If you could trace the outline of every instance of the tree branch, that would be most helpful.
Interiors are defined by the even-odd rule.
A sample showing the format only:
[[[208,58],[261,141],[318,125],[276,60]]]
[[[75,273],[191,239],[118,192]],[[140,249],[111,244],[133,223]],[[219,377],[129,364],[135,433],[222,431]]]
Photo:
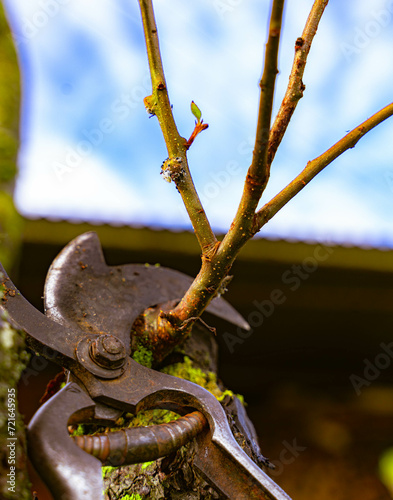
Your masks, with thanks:
[[[329,0],[315,0],[307,20],[301,37],[296,40],[295,47],[295,55],[287,89],[283,100],[272,127],[270,135],[267,164],[271,165],[277,150],[285,133],[292,116],[299,101],[302,98],[305,87],[302,80],[308,56],[312,42],[317,31],[320,20]]]
[[[157,30],[153,9],[152,0],[138,0],[141,12],[152,84],[152,95],[145,98],[145,105],[150,113],[157,116],[164,138],[168,152],[168,159],[164,164],[166,179],[174,181],[184,203],[203,253],[211,251],[217,241],[208,220],[194,185],[189,168],[186,153],[188,146],[186,139],[179,134],[173,115],[167,89],[160,52]]]
[[[373,115],[368,119],[354,129],[321,155],[308,163],[302,172],[279,193],[261,208],[256,215],[256,222],[259,231],[264,224],[265,224],[315,177],[319,173],[339,156],[347,150],[354,147],[361,138],[367,133],[386,119],[393,115],[393,102]]]
[[[242,196],[237,212],[229,230],[222,243],[220,252],[235,252],[254,234],[253,221],[256,209],[269,178],[270,170],[267,160],[268,144],[276,76],[278,72],[277,64],[284,0],[273,0],[269,28],[269,34],[266,46],[264,68],[260,86],[261,90],[260,95],[259,110],[256,137],[252,161],[247,173]]]
[[[180,325],[192,317],[198,317],[204,310],[214,296],[219,292],[221,284],[227,275],[240,249],[255,233],[254,223],[255,211],[269,177],[269,169],[267,163],[267,156],[270,126],[273,102],[275,81],[277,73],[277,62],[283,10],[285,0],[274,0],[270,17],[268,41],[266,45],[264,69],[260,85],[261,89],[257,130],[252,162],[247,175],[241,200],[234,220],[228,232],[221,243],[216,245],[213,252],[209,255],[202,256],[202,266],[200,272],[183,298],[176,308],[166,315],[174,325]]]

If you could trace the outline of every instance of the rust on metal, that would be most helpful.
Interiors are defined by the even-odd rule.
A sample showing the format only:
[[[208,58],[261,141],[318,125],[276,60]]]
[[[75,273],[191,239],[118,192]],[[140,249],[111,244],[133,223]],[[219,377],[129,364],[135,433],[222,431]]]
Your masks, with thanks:
[[[72,438],[79,447],[100,460],[104,465],[119,466],[152,461],[170,454],[189,442],[201,432],[207,425],[207,420],[201,412],[195,411],[171,422],[152,426],[127,428],[115,431],[92,435],[73,436]]]

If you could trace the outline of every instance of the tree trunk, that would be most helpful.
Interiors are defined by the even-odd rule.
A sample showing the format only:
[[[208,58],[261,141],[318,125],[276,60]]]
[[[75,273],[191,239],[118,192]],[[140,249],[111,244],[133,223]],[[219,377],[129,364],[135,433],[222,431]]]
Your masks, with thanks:
[[[17,171],[16,162],[18,143],[20,87],[17,57],[3,8],[0,2],[0,163],[0,262],[9,270],[15,261],[20,241],[21,229],[21,219],[14,206],[12,195],[14,180]],[[0,498],[5,499],[27,499],[31,497],[26,468],[25,435],[23,423],[17,409],[17,383],[28,359],[22,334],[11,327],[6,316],[0,316],[0,470]],[[0,302],[2,299],[2,279],[0,275]]]
[[[31,499],[30,487],[26,467],[26,441],[23,421],[18,412],[17,403],[17,386],[20,376],[28,361],[28,356],[25,350],[24,335],[10,326],[6,319],[0,317],[0,447],[0,495],[1,499],[23,500]]]

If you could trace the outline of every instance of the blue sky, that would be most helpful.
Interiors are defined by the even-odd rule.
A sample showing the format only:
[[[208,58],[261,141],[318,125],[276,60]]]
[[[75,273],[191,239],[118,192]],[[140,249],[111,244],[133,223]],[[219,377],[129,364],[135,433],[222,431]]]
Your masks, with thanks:
[[[135,0],[5,0],[21,63],[23,79],[22,143],[19,158],[20,172],[15,195],[18,208],[26,216],[59,218],[189,229],[190,225],[175,186],[164,182],[159,173],[166,151],[156,118],[148,118],[142,99],[151,92],[139,10]],[[197,103],[209,128],[199,136],[189,151],[190,168],[196,185],[214,229],[226,232],[235,212],[251,157],[259,94],[258,83],[261,73],[270,1],[255,0],[201,0],[197,2],[168,0],[154,3],[168,87],[179,131],[188,138],[195,122],[189,108],[192,100]],[[270,183],[263,200],[267,201],[285,186],[305,165],[378,109],[392,101],[393,0],[330,0],[312,49],[304,78],[306,90],[273,165]],[[327,169],[282,210],[260,231],[262,236],[324,241],[365,246],[393,247],[393,118],[368,135]],[[292,60],[294,41],[301,34],[312,0],[288,0],[285,13],[275,104],[276,111],[285,92]]]

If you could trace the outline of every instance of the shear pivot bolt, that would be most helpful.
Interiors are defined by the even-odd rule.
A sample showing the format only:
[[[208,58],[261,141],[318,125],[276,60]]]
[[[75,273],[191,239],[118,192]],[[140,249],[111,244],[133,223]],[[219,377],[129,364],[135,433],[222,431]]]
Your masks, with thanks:
[[[98,337],[91,343],[89,352],[92,360],[98,365],[105,368],[114,369],[120,368],[124,363],[126,356],[125,348],[122,342],[117,338],[109,334],[105,334]]]

